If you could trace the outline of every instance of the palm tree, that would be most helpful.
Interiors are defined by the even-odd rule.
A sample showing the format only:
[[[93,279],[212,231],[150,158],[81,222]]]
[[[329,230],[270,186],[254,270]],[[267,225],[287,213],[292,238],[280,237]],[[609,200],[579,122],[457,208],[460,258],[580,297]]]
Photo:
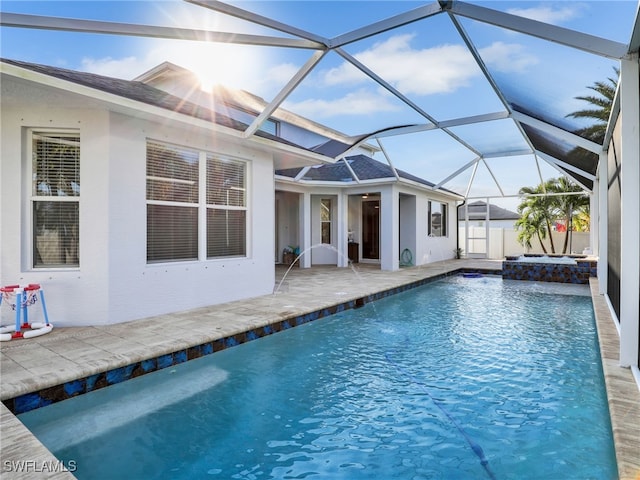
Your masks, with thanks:
[[[577,99],[585,101],[591,104],[591,108],[577,111],[567,115],[568,117],[596,119],[596,121],[593,125],[576,131],[576,134],[600,144],[603,143],[608,121],[610,116],[619,76],[619,69],[614,66],[615,78],[610,77],[605,81],[601,81],[595,82],[593,86],[587,87],[597,93],[597,96],[593,95],[574,97]]]
[[[542,241],[548,236],[550,241],[551,253],[555,253],[555,246],[551,235],[553,219],[550,214],[551,210],[549,203],[549,197],[539,196],[546,193],[545,185],[541,184],[535,187],[523,187],[519,190],[519,194],[524,195],[534,195],[525,197],[518,207],[518,213],[522,216],[516,223],[516,228],[520,231],[518,238],[521,244],[531,248],[530,239],[534,232],[540,241],[544,253],[548,253]]]
[[[581,219],[578,223],[581,230],[585,229],[584,220],[589,218],[589,197],[585,195],[532,196],[524,198],[517,211],[522,216],[516,223],[518,234],[518,241],[527,248],[531,248],[531,240],[536,234],[545,254],[547,252],[543,242],[548,233],[552,253],[555,253],[551,225],[557,218],[565,221],[567,227],[562,251],[566,254],[571,233],[574,228],[573,222],[576,215]],[[574,98],[590,103],[591,107],[571,113],[566,116],[576,118],[585,118],[597,120],[590,126],[573,132],[599,144],[603,143],[617,87],[620,70],[614,66],[615,78],[610,77],[605,81],[599,81],[588,87],[598,95],[579,96]],[[535,187],[521,187],[519,194],[524,195],[540,195],[548,192],[557,194],[582,192],[582,188],[572,183],[565,176],[557,179],[552,179]],[[576,147],[569,155],[581,155],[581,150]]]
[[[565,177],[551,180],[547,182],[546,187],[548,192],[560,194],[565,193],[583,193],[578,195],[574,194],[564,195],[560,195],[549,197],[553,216],[564,221],[566,226],[564,243],[562,250],[563,254],[567,253],[570,235],[572,235],[573,228],[573,219],[579,209],[588,209],[590,202],[589,198],[580,186],[572,183]]]
[[[546,237],[546,228],[544,223],[542,217],[532,210],[518,208],[521,217],[515,222],[515,226],[518,231],[517,239],[519,243],[526,247],[527,249],[531,249],[532,247],[531,239],[536,236],[545,254],[547,253],[547,251],[543,241]]]
[[[534,187],[522,187],[519,192],[522,195],[531,195],[524,198],[518,207],[518,213],[522,216],[515,223],[518,232],[518,241],[527,248],[531,248],[531,239],[536,234],[544,253],[548,253],[542,241],[548,236],[550,244],[551,253],[556,253],[552,235],[552,225],[558,220],[564,221],[567,226],[562,250],[563,254],[567,253],[571,233],[573,229],[573,217],[582,209],[588,212],[589,204],[589,198],[586,194],[576,195],[576,193],[583,192],[581,187],[571,182],[565,177],[551,179]],[[555,195],[543,196],[548,193]]]
[[[584,205],[578,207],[573,219],[574,231],[583,232],[588,232],[590,228],[590,205]]]

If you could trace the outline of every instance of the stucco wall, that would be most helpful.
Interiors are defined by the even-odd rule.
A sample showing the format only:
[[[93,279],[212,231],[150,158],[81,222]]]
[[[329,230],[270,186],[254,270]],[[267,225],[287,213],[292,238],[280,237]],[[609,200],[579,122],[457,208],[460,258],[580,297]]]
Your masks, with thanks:
[[[9,107],[2,109],[1,167],[0,174],[2,185],[0,210],[2,229],[0,241],[1,285],[16,284],[40,283],[45,292],[50,320],[56,325],[80,325],[106,323],[109,317],[109,270],[106,233],[108,221],[107,183],[108,161],[108,115],[106,111],[74,109],[32,108],[23,110]],[[80,268],[58,269],[34,269],[30,267],[31,231],[30,202],[31,183],[28,174],[25,148],[28,130],[30,128],[78,129],[81,139],[81,150],[80,251]],[[2,305],[2,321],[6,324],[7,307]]]
[[[300,203],[300,193],[282,191],[276,191],[276,205],[278,218],[276,222],[277,234],[277,242],[275,254],[275,262],[283,262],[283,250],[287,247],[300,247],[301,243],[300,234],[300,221],[299,217]]]
[[[0,196],[1,232],[0,284],[41,283],[46,292],[50,320],[57,326],[94,325],[121,322],[269,293],[273,290],[274,278],[273,260],[274,190],[272,160],[267,154],[252,151],[240,145],[226,142],[194,127],[184,128],[170,122],[158,123],[96,109],[71,109],[38,107],[20,108],[2,106],[1,185]],[[146,181],[145,147],[147,137],[248,160],[248,241],[246,258],[225,259],[148,265],[146,259]],[[66,128],[79,129],[81,141],[80,267],[68,269],[32,269],[29,262],[30,236],[29,181],[24,150],[27,127]]]
[[[422,195],[418,197],[416,209],[417,221],[417,241],[416,252],[414,256],[414,264],[421,265],[453,258],[457,240],[456,231],[456,204],[448,198],[434,194],[428,195]],[[439,237],[430,237],[427,235],[428,229],[427,225],[428,219],[428,200],[444,203],[448,204],[447,236]]]

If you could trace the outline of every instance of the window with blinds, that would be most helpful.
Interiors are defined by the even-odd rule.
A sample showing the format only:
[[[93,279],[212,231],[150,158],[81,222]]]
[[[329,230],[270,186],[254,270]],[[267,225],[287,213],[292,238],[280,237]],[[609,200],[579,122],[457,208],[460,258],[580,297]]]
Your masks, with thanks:
[[[221,159],[211,154],[183,147],[148,140],[147,147],[147,259],[148,263],[194,260],[205,258],[246,256],[246,164],[240,161]],[[206,252],[199,252],[199,239],[206,237]]]
[[[80,138],[78,132],[31,131],[31,202],[32,224],[32,264],[34,268],[63,268],[79,266],[79,211],[80,189]]]
[[[199,174],[199,152],[183,148],[148,141],[147,148],[147,200],[197,204],[199,188],[198,180]]]
[[[207,225],[207,258],[235,256],[246,256],[246,163],[219,158],[212,155],[207,155],[206,181]]]
[[[149,263],[160,262],[198,259],[198,208],[169,205],[147,204],[147,259]]]
[[[199,193],[199,151],[151,141],[147,143],[147,174],[146,179],[147,201],[147,262],[160,262],[198,259],[198,215]]]

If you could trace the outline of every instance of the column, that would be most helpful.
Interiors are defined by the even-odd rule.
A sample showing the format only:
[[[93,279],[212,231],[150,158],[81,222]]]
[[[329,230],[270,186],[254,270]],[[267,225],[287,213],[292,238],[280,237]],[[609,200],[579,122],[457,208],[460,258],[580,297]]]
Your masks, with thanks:
[[[399,195],[395,186],[391,186],[381,191],[380,236],[380,250],[381,270],[395,271],[399,269]]]
[[[621,64],[620,91],[621,114],[621,193],[621,272],[620,301],[620,366],[627,367],[638,364],[640,313],[638,297],[640,290],[640,197],[639,193],[640,179],[640,136],[639,125],[640,113],[639,94],[640,88],[637,52],[628,59],[622,59]]]
[[[300,195],[299,222],[300,234],[299,232],[300,244],[300,251],[305,253],[300,259],[300,268],[311,268],[311,248],[312,244],[311,231],[311,223],[312,219],[311,210],[311,196],[309,192],[305,192]]]

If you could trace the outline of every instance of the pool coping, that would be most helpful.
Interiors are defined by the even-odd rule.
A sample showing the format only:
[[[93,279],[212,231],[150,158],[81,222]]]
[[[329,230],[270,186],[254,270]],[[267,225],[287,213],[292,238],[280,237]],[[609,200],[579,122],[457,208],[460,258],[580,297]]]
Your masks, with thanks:
[[[595,316],[600,349],[603,372],[605,381],[619,476],[620,480],[640,480],[640,389],[634,378],[633,373],[630,368],[621,367],[619,361],[619,334],[613,317],[604,295],[599,293],[599,283],[597,278],[590,278],[591,295]]]
[[[495,270],[462,268],[427,277],[405,284],[368,294],[316,310],[289,316],[275,322],[260,324],[249,330],[243,330],[224,336],[215,335],[201,343],[163,352],[158,355],[145,358],[129,363],[125,358],[118,361],[109,370],[101,370],[96,367],[83,377],[71,374],[68,379],[60,383],[58,379],[47,381],[36,390],[10,394],[3,392],[1,400],[11,413],[17,415],[40,408],[147,374],[167,368],[286,330],[347,310],[359,308],[371,302],[434,282],[447,277],[467,273],[496,274]],[[30,388],[25,384],[24,389]]]
[[[341,301],[330,300],[319,308],[311,309],[300,308],[300,305],[286,305],[274,315],[264,308],[261,322],[253,318],[251,328],[228,329],[215,332],[205,342],[173,338],[167,345],[156,345],[156,359],[170,354],[175,364],[197,356],[197,351],[193,348],[225,339],[233,339],[238,343],[253,340],[255,335],[246,332],[255,331],[279,322],[283,328],[286,322],[292,322],[296,326],[350,308],[355,308],[368,302],[420,286],[443,277],[468,272],[481,272],[487,274],[500,274],[500,262],[462,262],[455,260],[430,268],[410,268],[401,273],[393,272],[380,273],[360,267],[367,275],[384,276],[381,288],[379,284],[372,290],[351,295],[347,292],[335,292],[345,294]],[[618,467],[621,479],[636,479],[640,468],[634,454],[636,446],[640,444],[640,393],[630,370],[621,368],[618,364],[617,332],[604,297],[597,295],[597,278],[590,281],[598,328],[598,332],[610,410]],[[24,426],[3,403],[0,407],[2,434],[1,454],[3,458],[20,458],[35,461],[35,465],[43,465],[48,461],[55,469],[57,460]],[[87,368],[88,376],[114,371],[113,380],[126,379],[127,373],[118,371],[134,363],[148,361],[150,348],[144,348],[145,355],[138,351],[126,356],[115,356],[111,359],[110,370],[105,368],[105,362],[97,362]],[[2,402],[12,399],[11,392],[31,393],[40,389],[34,387],[39,379],[31,379],[19,388],[7,389],[2,381]],[[75,478],[68,471],[38,472],[33,468],[26,477],[24,472],[12,478]],[[65,378],[63,373],[48,382],[44,389],[65,385],[58,380]],[[207,315],[207,311],[199,309],[188,312],[181,312],[181,315]],[[9,478],[17,472],[7,472],[3,465],[2,478]],[[282,299],[300,299],[298,295],[285,293]],[[301,269],[292,276],[303,277],[310,272]],[[243,302],[233,302],[229,311],[237,310]],[[66,378],[64,382],[72,382],[79,379],[76,371],[75,378]],[[623,396],[613,394],[616,388],[622,388]],[[38,337],[46,345],[48,336]],[[265,336],[280,330],[264,331]],[[169,366],[161,360],[162,369]],[[310,291],[302,293],[308,299]],[[630,411],[633,421],[629,422]],[[231,346],[232,341],[223,348]],[[200,341],[202,336],[195,335]]]

